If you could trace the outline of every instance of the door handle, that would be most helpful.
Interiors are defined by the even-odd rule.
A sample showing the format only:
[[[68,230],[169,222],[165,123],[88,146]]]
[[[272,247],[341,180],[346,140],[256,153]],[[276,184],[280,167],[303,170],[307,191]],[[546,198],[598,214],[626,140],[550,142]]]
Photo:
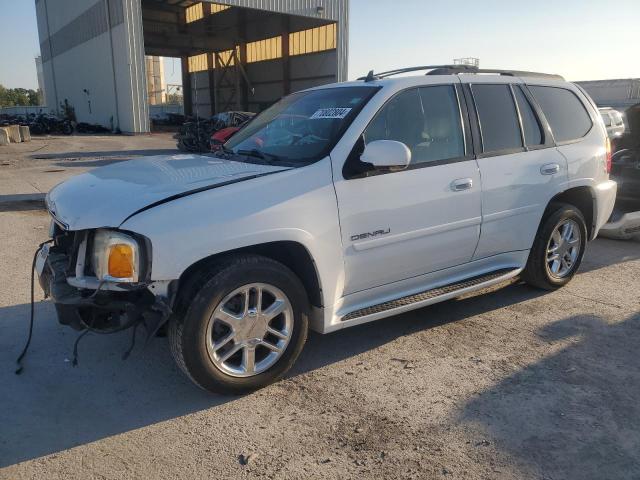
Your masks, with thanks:
[[[462,178],[464,179],[460,179],[454,180],[451,184],[451,188],[454,192],[458,192],[468,190],[472,188],[473,186],[473,180],[470,178]]]
[[[560,165],[558,164],[546,164],[541,167],[540,171],[542,175],[554,175],[560,172]]]

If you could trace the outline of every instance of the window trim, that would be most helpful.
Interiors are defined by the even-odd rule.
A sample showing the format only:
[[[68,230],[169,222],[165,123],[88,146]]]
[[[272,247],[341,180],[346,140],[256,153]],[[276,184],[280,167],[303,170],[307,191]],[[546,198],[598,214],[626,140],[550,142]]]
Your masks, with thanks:
[[[529,89],[527,84],[521,83],[523,84],[518,84],[521,90],[529,102],[529,103],[541,124],[545,137],[545,141],[544,145],[537,148],[532,147],[531,150],[538,150],[544,148],[549,148],[557,146],[554,136],[549,123],[541,107]]]
[[[597,121],[593,118],[594,113],[589,110],[582,99],[572,89],[561,86],[538,84],[527,84],[527,90],[530,87],[549,88],[563,90],[572,94],[577,100],[585,111],[591,123],[590,127],[585,134],[577,138],[564,141],[558,141],[553,133],[552,133],[556,146],[562,146],[577,143],[589,135],[593,130]],[[547,123],[549,126],[549,130],[553,132],[550,123],[547,119]],[[532,97],[535,99],[535,95],[530,91]],[[540,105],[540,109],[542,112],[542,108]]]
[[[439,83],[412,86],[404,89],[397,92],[387,99],[371,118],[358,137],[351,151],[343,165],[342,172],[344,180],[356,180],[380,175],[395,174],[418,169],[433,167],[467,161],[476,159],[473,149],[473,144],[469,119],[463,115],[463,102],[459,90],[459,83],[447,82]],[[413,90],[418,90],[422,88],[437,87],[439,86],[448,86],[453,88],[457,103],[465,153],[463,156],[426,162],[411,164],[405,169],[393,171],[373,168],[373,169],[355,173],[350,172],[348,168],[360,165],[362,166],[367,165],[359,160],[364,150],[364,135],[366,131],[382,110],[386,108],[388,104],[400,95]],[[424,113],[424,107],[421,96],[421,107]],[[466,113],[466,104],[464,110]]]
[[[470,124],[471,124],[467,107],[466,98],[461,83],[456,83],[454,84],[461,120],[461,125],[463,130],[463,134],[465,153],[464,157],[471,156],[475,158],[475,153]]]
[[[469,88],[474,105],[479,133],[480,143],[480,150],[477,154],[477,159],[527,152],[524,139],[524,134],[520,120],[519,113],[516,100],[513,94],[510,83],[469,83]],[[506,86],[510,94],[511,100],[512,100],[518,122],[518,127],[520,131],[520,135],[522,146],[518,147],[495,150],[485,150],[484,139],[482,131],[482,124],[476,102],[476,96],[473,90],[473,86],[485,86],[483,85]]]
[[[534,151],[552,147],[555,147],[555,142],[549,125],[546,119],[542,114],[541,108],[535,103],[535,99],[529,93],[524,84],[511,84],[512,88],[512,92],[521,122],[521,128],[523,139],[523,143],[525,147],[526,151]],[[522,93],[531,108],[542,135],[542,144],[529,146],[526,142],[526,137],[520,109],[515,94],[516,87]]]
[[[479,125],[477,119],[477,112],[469,84],[461,84],[463,94],[465,99],[465,105],[467,109],[467,114],[472,140],[472,152],[475,159],[482,153],[482,142]]]
[[[509,90],[516,110],[516,114],[520,131],[520,135],[522,144],[526,151],[528,150],[527,145],[522,114],[515,93],[514,89],[512,84],[509,84]],[[540,135],[543,135],[542,131]]]

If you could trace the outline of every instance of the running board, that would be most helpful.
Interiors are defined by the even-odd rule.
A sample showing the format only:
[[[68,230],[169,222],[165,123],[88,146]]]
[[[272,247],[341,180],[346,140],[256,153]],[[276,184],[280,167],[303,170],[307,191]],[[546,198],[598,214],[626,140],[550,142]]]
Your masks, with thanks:
[[[522,271],[521,267],[514,269],[501,269],[493,272],[415,294],[357,310],[348,314],[341,318],[341,322],[358,323],[363,323],[398,314],[459,296],[463,294],[482,289],[516,277]]]

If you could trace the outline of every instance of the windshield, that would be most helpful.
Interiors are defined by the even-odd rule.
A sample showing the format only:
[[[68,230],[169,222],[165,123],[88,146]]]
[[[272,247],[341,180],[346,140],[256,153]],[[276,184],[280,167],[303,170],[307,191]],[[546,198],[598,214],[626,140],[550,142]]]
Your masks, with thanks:
[[[281,163],[296,166],[310,163],[327,155],[362,108],[378,89],[377,87],[339,87],[296,93],[286,97],[259,115],[224,145],[224,152],[251,157],[267,163]]]

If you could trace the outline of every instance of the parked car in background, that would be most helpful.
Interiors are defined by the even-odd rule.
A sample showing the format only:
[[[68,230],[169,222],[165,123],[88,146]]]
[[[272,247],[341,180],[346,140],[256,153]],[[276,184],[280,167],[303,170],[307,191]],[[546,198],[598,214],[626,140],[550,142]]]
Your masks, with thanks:
[[[173,136],[177,141],[177,146],[179,150],[189,152],[197,152],[202,153],[209,152],[211,148],[211,138],[212,134],[225,128],[234,127],[240,128],[250,121],[256,113],[235,111],[219,113],[208,118],[188,118],[179,131]]]
[[[612,213],[617,184],[609,179],[610,154],[606,131],[594,103],[581,89],[555,75],[477,69],[466,65],[403,69],[294,93],[257,116],[213,155],[160,156],[117,163],[79,175],[54,188],[47,196],[53,244],[42,248],[35,263],[44,290],[54,301],[60,322],[78,329],[107,333],[143,324],[151,334],[167,322],[170,347],[177,364],[194,383],[209,391],[242,394],[280,379],[295,362],[305,343],[309,327],[323,334],[384,318],[477,291],[519,276],[534,287],[553,291],[567,284],[577,272],[587,246]],[[395,76],[423,69],[428,75]]]
[[[227,127],[229,128],[224,128],[215,132],[211,135],[211,143],[210,141],[211,148],[211,152],[215,152],[222,149],[222,146],[236,133],[240,130],[240,127]]]
[[[640,236],[640,104],[628,109],[625,113],[630,128],[621,136],[612,141],[614,145],[614,151],[612,159],[612,177],[618,184],[618,193],[614,210],[610,219],[601,231],[603,236],[619,239],[629,239],[636,236]]]
[[[609,137],[614,138],[619,137],[623,135],[625,131],[625,126],[624,121],[623,114],[617,110],[607,107],[599,108],[599,111],[605,125]]]

